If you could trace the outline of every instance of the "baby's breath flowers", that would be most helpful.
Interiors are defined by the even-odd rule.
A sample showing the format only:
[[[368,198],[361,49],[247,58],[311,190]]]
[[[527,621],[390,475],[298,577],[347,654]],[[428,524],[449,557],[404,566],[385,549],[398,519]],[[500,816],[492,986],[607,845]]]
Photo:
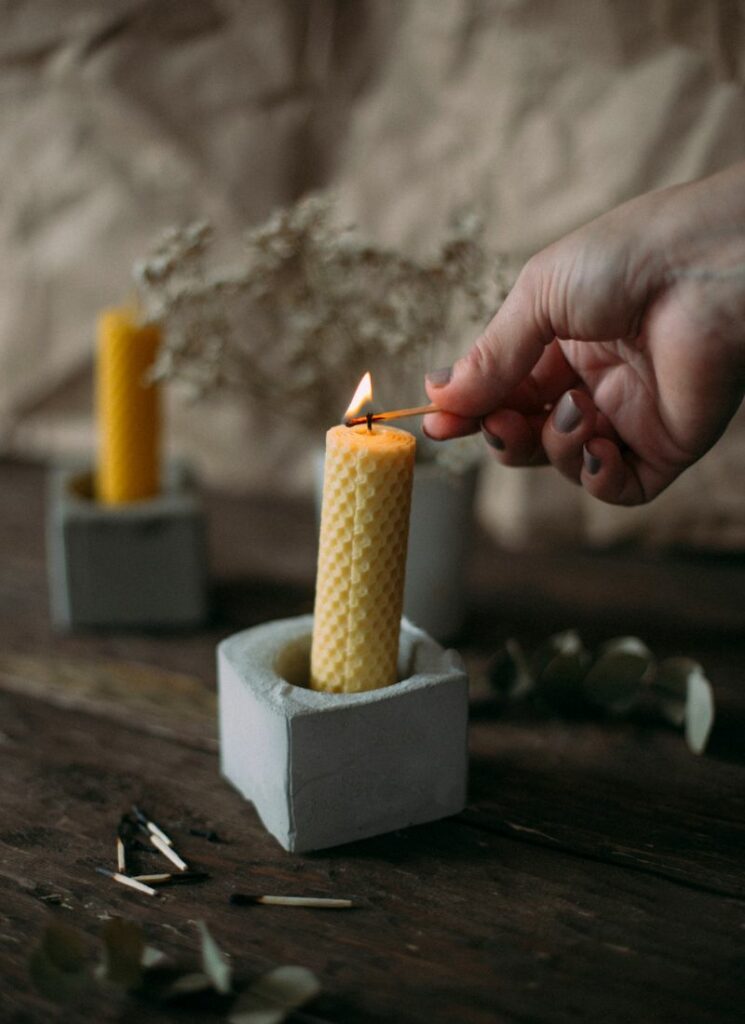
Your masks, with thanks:
[[[422,396],[422,372],[453,356],[468,324],[486,321],[506,294],[504,262],[484,249],[480,219],[468,213],[455,220],[434,257],[422,260],[364,239],[355,229],[335,222],[332,199],[326,195],[313,195],[274,213],[262,224],[246,232],[241,257],[231,265],[216,266],[214,231],[205,222],[167,231],[153,252],[134,268],[139,296],[146,317],[163,323],[165,340],[154,376],[184,382],[195,396],[230,388],[265,410],[298,420],[316,431],[338,421],[363,370],[372,371],[379,403],[390,406],[411,404]]]

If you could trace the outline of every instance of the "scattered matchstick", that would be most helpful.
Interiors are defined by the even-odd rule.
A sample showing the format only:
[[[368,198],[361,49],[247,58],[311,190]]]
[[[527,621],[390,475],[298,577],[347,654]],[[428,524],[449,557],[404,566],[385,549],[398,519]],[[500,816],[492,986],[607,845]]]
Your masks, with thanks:
[[[176,873],[164,873],[142,874],[129,876],[136,880],[144,883],[153,884],[180,883],[192,883],[204,881],[210,877],[207,872],[199,871],[187,871]]]
[[[125,847],[123,842],[121,836],[117,836],[116,843],[116,850],[117,868],[120,873],[126,873],[126,856]]]
[[[259,904],[278,906],[285,906],[306,907],[324,909],[344,909],[351,908],[355,905],[351,899],[274,895],[256,895],[240,893],[233,893],[230,898],[230,903],[239,906]]]
[[[114,872],[102,867],[97,867],[96,871],[100,874],[113,880],[118,883],[148,895],[153,896],[157,896],[157,891],[153,888],[134,878],[128,876],[119,872]]]
[[[171,845],[166,844],[158,835],[151,833],[149,837],[151,844],[177,867],[181,871],[188,871],[188,864],[180,856]]]
[[[169,836],[156,824],[148,818],[142,810],[136,804],[132,804],[132,811],[139,824],[152,834],[160,838],[163,842],[169,846],[173,846],[173,843]]]

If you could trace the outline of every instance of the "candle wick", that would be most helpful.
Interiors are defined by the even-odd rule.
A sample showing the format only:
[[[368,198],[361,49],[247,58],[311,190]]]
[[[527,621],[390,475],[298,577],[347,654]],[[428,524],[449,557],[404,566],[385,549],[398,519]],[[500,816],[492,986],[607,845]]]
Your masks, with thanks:
[[[366,413],[367,429],[370,432],[372,432],[373,413],[371,412]]]

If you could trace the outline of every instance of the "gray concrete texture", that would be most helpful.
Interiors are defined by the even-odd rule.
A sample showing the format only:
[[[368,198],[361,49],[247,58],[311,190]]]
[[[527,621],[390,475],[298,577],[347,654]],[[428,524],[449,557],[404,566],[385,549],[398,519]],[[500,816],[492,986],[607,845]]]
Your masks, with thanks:
[[[309,690],[307,684],[313,616],[302,616],[258,626],[227,638],[218,647],[219,714],[222,774],[254,805],[267,830],[289,851],[302,852],[334,846],[458,813],[465,806],[467,779],[468,680],[458,653],[445,650],[422,631],[402,619],[398,683],[381,689],[351,694],[334,694]]]
[[[124,627],[181,628],[200,624],[207,614],[205,521],[201,500],[195,485],[183,464],[167,466],[162,493],[151,499],[108,507],[93,500],[90,470],[80,465],[54,469],[50,476],[47,503],[47,551],[51,617],[55,627],[62,630],[83,627]]]

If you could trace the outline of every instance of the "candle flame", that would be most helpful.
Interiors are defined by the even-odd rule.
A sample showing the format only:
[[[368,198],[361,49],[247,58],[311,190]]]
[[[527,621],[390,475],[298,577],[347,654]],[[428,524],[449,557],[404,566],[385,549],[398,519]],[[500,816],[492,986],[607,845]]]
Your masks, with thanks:
[[[370,372],[365,372],[356,389],[353,397],[344,415],[345,420],[356,415],[365,403],[372,402],[373,394],[372,381]]]

